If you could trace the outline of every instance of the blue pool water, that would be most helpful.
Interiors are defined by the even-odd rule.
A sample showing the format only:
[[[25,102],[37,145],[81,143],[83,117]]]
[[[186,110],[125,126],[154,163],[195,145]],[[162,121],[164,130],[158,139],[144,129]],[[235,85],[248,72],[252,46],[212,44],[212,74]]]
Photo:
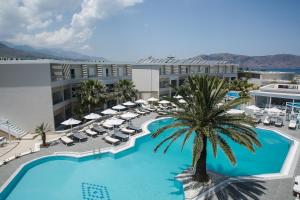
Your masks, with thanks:
[[[120,200],[118,199],[142,200],[184,200],[181,182],[175,181],[174,177],[185,169],[190,165],[192,152],[191,147],[192,144],[190,140],[182,152],[180,150],[181,141],[176,141],[165,155],[160,151],[154,154],[153,149],[160,140],[172,132],[164,132],[163,136],[156,139],[152,139],[148,136],[138,139],[135,147],[115,155],[109,153],[101,155],[97,158],[91,156],[79,159],[60,156],[47,157],[33,162],[27,166],[5,190],[1,195],[0,199],[15,200],[23,199],[38,200],[63,200],[67,199],[78,200]],[[291,141],[271,131],[257,129],[258,136],[264,148],[257,149],[257,153],[251,153],[239,145],[229,141],[237,157],[238,165],[232,166],[219,148],[217,158],[212,157],[211,147],[209,144],[208,157],[208,169],[230,176],[249,175],[279,172],[291,145]],[[160,127],[172,123],[173,119],[164,119],[151,123],[148,127],[151,132],[156,130]]]
[[[235,98],[239,98],[240,97],[239,92],[240,91],[229,91],[226,95],[226,96]]]

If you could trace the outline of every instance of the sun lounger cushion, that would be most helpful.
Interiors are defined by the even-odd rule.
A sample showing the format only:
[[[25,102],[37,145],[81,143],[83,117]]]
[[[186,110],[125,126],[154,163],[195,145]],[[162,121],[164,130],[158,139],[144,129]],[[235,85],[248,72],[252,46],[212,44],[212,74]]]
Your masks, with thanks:
[[[298,194],[300,194],[300,185],[298,184],[294,184],[293,191]]]
[[[109,128],[109,129],[114,127],[110,124],[107,124],[105,123],[101,125],[105,128]]]
[[[128,128],[134,130],[138,132],[139,132],[143,129],[130,125],[132,126],[128,126]]]
[[[101,134],[101,133],[105,133],[106,132],[103,128],[99,126],[96,126],[92,128],[92,130],[97,132]]]
[[[92,129],[88,129],[85,131],[88,135],[93,136],[99,135],[98,134],[98,133],[94,131],[90,130]]]
[[[73,143],[73,140],[66,136],[62,136],[64,137],[61,137],[61,141],[66,144],[70,144]]]
[[[116,134],[115,132],[113,136],[118,139],[120,139],[124,141],[124,140],[128,140],[129,136],[120,132],[117,132]]]
[[[120,142],[120,140],[115,138],[109,137],[111,136],[107,136],[103,138],[105,139],[104,140],[112,144],[118,144],[116,143]]]
[[[297,124],[295,120],[290,120],[289,124],[289,128],[294,128],[295,129]]]
[[[135,130],[130,129],[126,128],[122,128],[121,131],[125,133],[131,134],[135,133]]]

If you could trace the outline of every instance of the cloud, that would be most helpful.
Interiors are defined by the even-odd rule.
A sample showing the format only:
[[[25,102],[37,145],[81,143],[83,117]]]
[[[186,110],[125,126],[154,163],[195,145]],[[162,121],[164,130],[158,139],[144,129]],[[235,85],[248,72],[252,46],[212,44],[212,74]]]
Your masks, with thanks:
[[[1,37],[8,41],[20,44],[25,44],[40,47],[53,47],[70,48],[79,47],[85,49],[91,48],[86,43],[93,33],[97,22],[117,13],[127,8],[143,2],[143,0],[70,0],[66,3],[62,4],[62,0],[12,0],[8,1],[4,0],[0,0],[1,5],[0,10],[0,30],[4,30],[6,31],[1,31],[0,36]],[[69,21],[66,21],[65,17],[69,11],[70,16]],[[63,24],[59,27],[56,27],[55,21]]]

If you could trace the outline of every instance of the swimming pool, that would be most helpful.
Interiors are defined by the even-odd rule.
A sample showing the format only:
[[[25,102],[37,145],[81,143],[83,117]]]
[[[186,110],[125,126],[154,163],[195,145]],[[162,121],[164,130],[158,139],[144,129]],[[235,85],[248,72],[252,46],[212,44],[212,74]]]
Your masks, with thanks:
[[[180,150],[180,141],[174,143],[165,156],[161,151],[154,154],[153,148],[165,135],[155,139],[151,139],[149,135],[138,139],[134,147],[120,153],[113,155],[109,153],[104,153],[101,157],[89,156],[80,159],[62,156],[56,156],[46,157],[35,161],[26,166],[6,188],[2,194],[0,199],[14,200],[17,199],[28,199],[32,200],[41,199],[46,200],[50,199],[95,200],[113,200],[126,199],[135,200],[139,199],[148,200],[164,200],[168,199],[177,200],[183,200],[184,196],[181,183],[177,181],[174,177],[188,167],[191,162],[191,141],[189,141],[182,152]],[[239,145],[230,142],[237,158],[238,164],[232,167],[222,151],[218,151],[218,157],[215,159],[212,155],[211,150],[209,150],[208,161],[208,168],[219,173],[232,176],[251,175],[256,174],[275,173],[280,172],[281,168],[292,142],[284,137],[272,131],[257,129],[258,136],[263,146],[254,154],[249,152],[244,148]],[[173,119],[162,119],[149,124],[148,129],[152,132],[160,127],[173,122]],[[165,132],[166,135],[171,132]]]
[[[225,95],[228,97],[235,98],[239,98],[240,97],[239,93],[241,92],[238,91],[230,91]]]

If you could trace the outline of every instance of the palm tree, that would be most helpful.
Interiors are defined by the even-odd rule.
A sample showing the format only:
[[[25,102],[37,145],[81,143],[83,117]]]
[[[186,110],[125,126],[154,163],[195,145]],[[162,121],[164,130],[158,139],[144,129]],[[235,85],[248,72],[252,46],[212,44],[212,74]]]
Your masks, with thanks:
[[[130,101],[134,98],[136,98],[137,94],[138,91],[135,88],[135,86],[133,82],[129,80],[127,80],[123,79],[125,80],[120,80],[116,83],[115,88],[115,95],[117,96],[118,100],[122,102],[126,101]]]
[[[88,111],[91,112],[91,108],[95,109],[95,107],[100,105],[104,103],[106,99],[106,89],[104,85],[100,82],[96,80],[87,80],[82,82],[81,82],[80,86],[77,92],[77,96],[80,104],[88,107]]]
[[[165,154],[172,143],[182,136],[184,136],[181,149],[182,149],[189,138],[193,138],[193,145],[192,164],[194,171],[194,180],[201,182],[205,182],[209,181],[209,177],[207,173],[206,164],[207,160],[207,149],[208,141],[211,143],[214,155],[216,158],[218,146],[222,149],[232,164],[236,164],[236,159],[234,154],[225,137],[230,139],[244,146],[249,150],[253,152],[255,151],[254,147],[255,145],[259,147],[261,145],[256,136],[256,132],[252,127],[254,126],[253,119],[244,115],[227,115],[226,111],[248,101],[249,97],[241,97],[226,103],[220,106],[217,106],[223,99],[228,91],[228,86],[226,82],[216,77],[202,76],[195,76],[191,77],[188,77],[187,82],[181,87],[184,87],[180,94],[186,102],[185,104],[180,104],[176,99],[170,100],[182,110],[182,112],[170,113],[175,120],[175,122],[169,125],[162,127],[152,134],[153,139],[158,136],[168,129],[177,128],[177,130],[163,140],[155,147],[154,151],[157,151],[163,144],[168,143],[164,150]]]
[[[48,124],[45,124],[44,122],[42,123],[38,126],[36,127],[35,132],[40,135],[41,135],[42,143],[43,146],[47,146],[46,139],[46,134],[49,130]]]
[[[240,92],[240,96],[249,96],[249,91],[255,88],[254,84],[250,83],[248,83],[248,80],[241,80],[237,79],[232,81],[229,83],[229,90],[241,91]]]

